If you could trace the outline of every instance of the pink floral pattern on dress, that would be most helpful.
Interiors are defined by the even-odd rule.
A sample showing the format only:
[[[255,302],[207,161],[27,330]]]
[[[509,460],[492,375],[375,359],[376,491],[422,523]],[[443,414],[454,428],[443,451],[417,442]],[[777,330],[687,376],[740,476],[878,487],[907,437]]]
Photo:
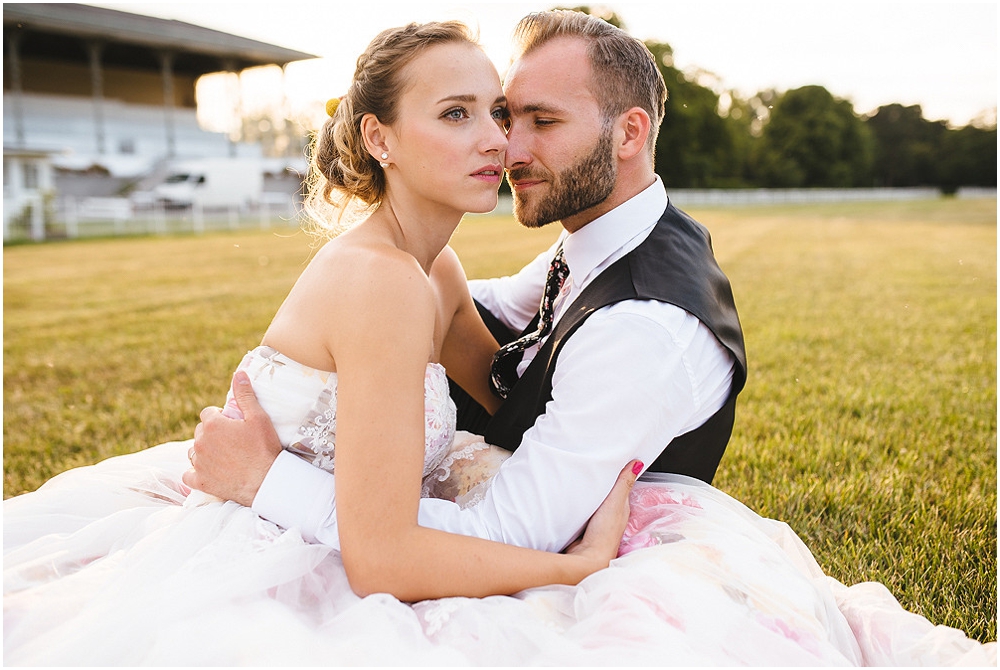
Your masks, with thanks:
[[[692,511],[703,509],[697,500],[686,494],[678,495],[666,487],[643,486],[639,484],[633,490],[630,496],[630,516],[619,549],[618,556],[623,556],[638,549],[684,540],[683,534],[671,530],[672,521],[681,522],[690,518]]]

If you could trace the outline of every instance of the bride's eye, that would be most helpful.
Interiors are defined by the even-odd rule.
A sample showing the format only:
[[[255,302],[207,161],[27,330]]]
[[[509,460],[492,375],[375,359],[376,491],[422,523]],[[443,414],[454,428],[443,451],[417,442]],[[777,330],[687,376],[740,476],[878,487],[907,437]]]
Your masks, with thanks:
[[[443,114],[443,118],[456,121],[464,119],[469,117],[468,112],[464,108],[458,107],[447,111]]]
[[[510,117],[508,109],[505,107],[497,107],[491,112],[492,117],[505,132],[510,129]]]

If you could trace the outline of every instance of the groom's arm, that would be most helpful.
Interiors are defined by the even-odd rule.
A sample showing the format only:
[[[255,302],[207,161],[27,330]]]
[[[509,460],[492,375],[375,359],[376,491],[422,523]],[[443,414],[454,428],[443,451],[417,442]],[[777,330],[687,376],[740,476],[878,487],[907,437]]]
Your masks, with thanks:
[[[700,425],[727,400],[733,362],[711,333],[690,314],[663,303],[627,302],[596,312],[564,346],[553,379],[553,398],[542,417],[525,434],[520,448],[502,465],[483,501],[464,511],[452,502],[424,498],[420,505],[420,525],[527,547],[558,551],[575,538],[607,494],[623,464],[634,458],[650,464],[672,438]],[[338,547],[333,476],[287,454],[281,454],[273,463],[252,504],[260,515],[286,527],[296,526],[307,538]]]
[[[616,472],[632,458],[651,464],[672,439],[697,427],[718,410],[728,398],[733,368],[732,358],[703,324],[682,309],[656,302],[628,302],[596,312],[563,347],[553,378],[552,398],[544,413],[524,435],[520,446],[501,467],[483,501],[464,511],[445,501],[429,500],[421,501],[420,524],[463,534],[474,534],[516,545],[552,551],[561,550],[579,534],[613,483]]]

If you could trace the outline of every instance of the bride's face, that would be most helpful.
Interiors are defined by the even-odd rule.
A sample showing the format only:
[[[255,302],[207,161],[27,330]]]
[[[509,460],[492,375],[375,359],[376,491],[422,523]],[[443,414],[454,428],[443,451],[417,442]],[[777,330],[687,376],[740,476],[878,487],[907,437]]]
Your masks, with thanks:
[[[497,191],[503,175],[504,154],[507,144],[504,128],[507,116],[506,103],[495,66],[478,47],[462,43],[449,43],[431,47],[406,66],[402,74],[408,82],[399,103],[397,120],[389,129],[386,139],[391,165],[387,174],[391,191],[406,193],[461,212],[489,212],[497,205]]]

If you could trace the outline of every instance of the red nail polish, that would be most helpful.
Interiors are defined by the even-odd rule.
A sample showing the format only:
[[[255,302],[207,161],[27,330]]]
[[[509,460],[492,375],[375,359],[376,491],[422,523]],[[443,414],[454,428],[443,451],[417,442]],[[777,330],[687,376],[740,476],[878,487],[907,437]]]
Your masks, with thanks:
[[[632,469],[633,474],[638,476],[641,472],[644,466],[644,464],[640,461],[636,461]]]

